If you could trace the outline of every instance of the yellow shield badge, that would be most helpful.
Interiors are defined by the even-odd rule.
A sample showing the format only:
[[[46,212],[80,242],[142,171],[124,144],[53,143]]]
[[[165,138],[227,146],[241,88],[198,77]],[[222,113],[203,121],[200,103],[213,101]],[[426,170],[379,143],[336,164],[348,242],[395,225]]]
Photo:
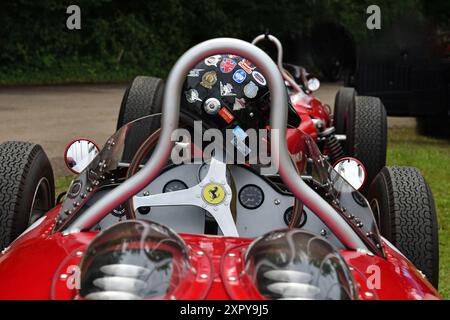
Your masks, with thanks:
[[[224,201],[225,197],[225,191],[223,187],[219,184],[208,184],[203,188],[202,195],[204,200],[208,203],[212,205],[216,205],[219,204]]]

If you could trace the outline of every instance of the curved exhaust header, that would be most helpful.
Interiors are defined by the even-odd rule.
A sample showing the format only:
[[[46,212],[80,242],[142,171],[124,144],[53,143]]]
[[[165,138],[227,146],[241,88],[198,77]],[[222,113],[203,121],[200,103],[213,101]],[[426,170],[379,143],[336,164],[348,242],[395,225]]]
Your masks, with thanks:
[[[362,241],[345,221],[329,204],[310,188],[306,184],[298,174],[292,162],[289,154],[286,140],[287,108],[288,98],[283,79],[278,68],[269,56],[259,48],[245,41],[229,38],[218,38],[203,42],[190,49],[180,57],[170,72],[166,83],[163,102],[160,137],[156,148],[146,165],[135,175],[111,191],[75,220],[66,232],[77,232],[91,228],[101,219],[118,206],[140,191],[158,176],[170,155],[173,144],[171,140],[171,134],[178,126],[182,88],[187,74],[199,61],[209,56],[226,53],[242,56],[250,60],[258,66],[266,78],[271,96],[271,113],[270,117],[271,129],[278,133],[278,137],[271,142],[271,154],[273,163],[279,170],[279,174],[292,193],[319,216],[321,220],[332,228],[345,246],[349,249],[367,248]]]

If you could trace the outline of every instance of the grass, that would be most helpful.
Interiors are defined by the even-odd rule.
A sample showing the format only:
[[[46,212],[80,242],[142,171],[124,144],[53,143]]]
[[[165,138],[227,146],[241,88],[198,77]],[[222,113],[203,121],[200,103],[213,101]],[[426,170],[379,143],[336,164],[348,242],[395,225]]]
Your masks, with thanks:
[[[413,166],[419,168],[429,184],[434,195],[438,215],[439,229],[440,255],[440,283],[439,292],[446,299],[450,299],[450,191],[450,145],[448,141],[421,136],[416,134],[414,128],[391,128],[389,134],[387,161],[389,166]],[[56,179],[56,185],[57,193],[66,190],[72,178],[71,176],[64,176]]]
[[[57,196],[63,192],[67,191],[68,188],[74,176],[59,176],[61,177],[57,177],[55,181],[55,190],[56,196]]]

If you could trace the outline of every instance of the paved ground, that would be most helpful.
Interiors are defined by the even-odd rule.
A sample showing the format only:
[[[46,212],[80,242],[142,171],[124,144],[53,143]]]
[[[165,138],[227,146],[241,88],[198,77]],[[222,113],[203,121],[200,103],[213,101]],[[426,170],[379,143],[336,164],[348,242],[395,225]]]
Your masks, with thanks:
[[[53,165],[56,175],[68,174],[63,163],[63,154],[67,143],[72,139],[78,137],[87,137],[93,139],[102,145],[110,135],[114,132],[120,104],[126,85],[78,85],[74,86],[40,86],[32,87],[0,88],[0,142],[8,140],[19,140],[30,141],[41,144],[47,153]],[[340,85],[332,84],[324,84],[317,94],[320,99],[333,106],[335,93]],[[415,126],[415,120],[408,118],[389,118],[389,126]]]
[[[42,145],[50,159],[57,175],[67,173],[63,161],[63,154],[67,143],[75,137],[89,137],[101,144],[114,132],[121,100],[126,85],[81,85],[75,86],[0,88],[0,141],[11,140],[18,140],[31,141]]]

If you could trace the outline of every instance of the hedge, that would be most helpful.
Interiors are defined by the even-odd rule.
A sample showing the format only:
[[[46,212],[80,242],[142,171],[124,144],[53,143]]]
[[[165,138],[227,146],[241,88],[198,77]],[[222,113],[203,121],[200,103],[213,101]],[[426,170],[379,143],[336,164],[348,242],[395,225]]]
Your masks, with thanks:
[[[127,80],[138,74],[148,74],[164,77],[178,56],[192,45],[208,38],[227,36],[249,40],[268,29],[285,41],[292,41],[308,35],[314,25],[322,21],[334,21],[351,30],[356,39],[363,39],[365,35],[366,8],[373,1],[329,0],[318,1],[310,0],[261,0],[257,1],[229,0],[224,1],[202,0],[197,1],[167,0],[120,0],[78,0],[74,2],[57,0],[14,0],[0,3],[0,84],[53,83]],[[415,8],[421,0],[392,1],[378,0],[383,10],[382,21],[388,21],[403,13],[406,8]],[[76,3],[81,9],[81,30],[71,31],[66,28],[66,7]]]

